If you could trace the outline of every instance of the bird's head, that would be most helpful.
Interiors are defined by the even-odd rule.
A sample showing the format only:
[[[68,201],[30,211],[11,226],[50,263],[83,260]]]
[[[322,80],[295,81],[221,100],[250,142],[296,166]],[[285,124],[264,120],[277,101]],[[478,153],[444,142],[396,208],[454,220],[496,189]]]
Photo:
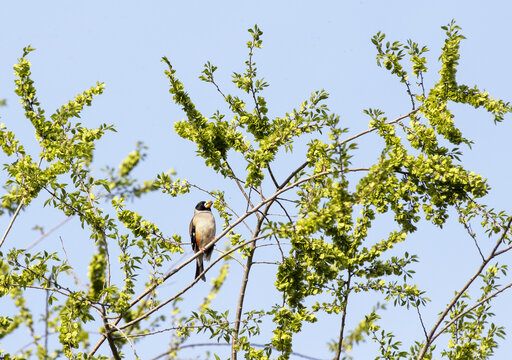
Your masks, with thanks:
[[[195,209],[199,211],[203,211],[206,210],[211,211],[211,207],[213,203],[212,201],[201,201],[196,205]]]

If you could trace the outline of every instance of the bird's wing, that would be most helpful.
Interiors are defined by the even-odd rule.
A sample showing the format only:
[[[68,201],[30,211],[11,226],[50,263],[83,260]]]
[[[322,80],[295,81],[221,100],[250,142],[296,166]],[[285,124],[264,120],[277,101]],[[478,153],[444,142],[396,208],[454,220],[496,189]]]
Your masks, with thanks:
[[[190,234],[192,247],[195,252],[199,251],[198,250],[198,245],[196,241],[196,231],[194,222],[194,218],[192,218],[192,219],[189,226],[189,232]]]

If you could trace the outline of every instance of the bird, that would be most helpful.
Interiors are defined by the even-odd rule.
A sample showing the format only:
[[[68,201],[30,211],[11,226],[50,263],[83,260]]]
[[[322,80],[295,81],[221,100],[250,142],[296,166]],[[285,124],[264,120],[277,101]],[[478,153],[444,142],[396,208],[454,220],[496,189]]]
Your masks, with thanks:
[[[214,246],[212,246],[205,250],[206,246],[212,242],[215,238],[216,227],[215,223],[215,219],[211,211],[212,201],[201,201],[195,206],[193,218],[190,223],[189,229],[192,246],[194,253],[203,252],[206,260],[210,261]],[[200,254],[196,259],[196,268],[195,279],[197,279],[204,270],[203,261],[203,254]],[[204,274],[200,276],[203,281],[206,281]]]

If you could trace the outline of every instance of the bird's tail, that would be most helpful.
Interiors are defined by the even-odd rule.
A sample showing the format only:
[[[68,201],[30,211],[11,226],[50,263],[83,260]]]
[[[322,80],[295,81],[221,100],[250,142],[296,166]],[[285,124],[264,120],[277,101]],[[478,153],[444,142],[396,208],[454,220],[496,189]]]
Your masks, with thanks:
[[[204,271],[203,260],[203,256],[198,256],[196,259],[196,269],[195,278],[196,280],[203,271]],[[201,275],[201,279],[204,281],[206,281],[205,274]]]

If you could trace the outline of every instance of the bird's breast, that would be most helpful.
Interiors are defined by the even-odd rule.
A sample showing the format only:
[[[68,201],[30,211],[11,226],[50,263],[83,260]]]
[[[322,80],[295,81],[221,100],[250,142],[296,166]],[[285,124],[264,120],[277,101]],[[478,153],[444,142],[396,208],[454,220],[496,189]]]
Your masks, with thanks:
[[[212,213],[208,211],[206,212],[196,212],[194,224],[195,226],[196,235],[203,243],[203,241],[207,243],[211,241],[215,236],[215,232],[216,230],[215,225],[215,221]]]

